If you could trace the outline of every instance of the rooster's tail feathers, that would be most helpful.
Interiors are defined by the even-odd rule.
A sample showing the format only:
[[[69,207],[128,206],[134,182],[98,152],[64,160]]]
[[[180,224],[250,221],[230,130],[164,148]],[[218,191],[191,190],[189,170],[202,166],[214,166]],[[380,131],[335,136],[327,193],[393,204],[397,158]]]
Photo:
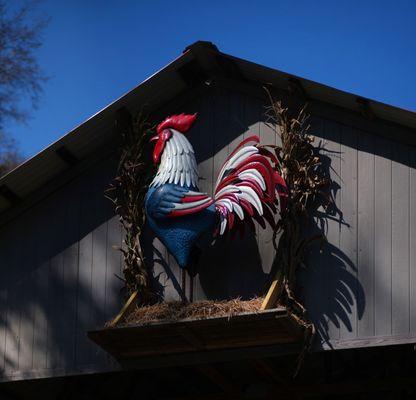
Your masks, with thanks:
[[[256,220],[261,226],[265,227],[265,220],[273,227],[275,223],[273,215],[276,211],[277,199],[279,193],[281,212],[285,204],[283,195],[286,191],[286,186],[283,179],[273,167],[271,162],[277,162],[271,153],[250,143],[258,144],[260,139],[256,136],[251,136],[239,144],[235,150],[230,154],[221,169],[217,180],[214,195],[215,205],[220,217],[219,235],[225,234],[226,229],[230,230],[233,226],[237,217],[240,222],[244,220],[253,226],[252,219]]]

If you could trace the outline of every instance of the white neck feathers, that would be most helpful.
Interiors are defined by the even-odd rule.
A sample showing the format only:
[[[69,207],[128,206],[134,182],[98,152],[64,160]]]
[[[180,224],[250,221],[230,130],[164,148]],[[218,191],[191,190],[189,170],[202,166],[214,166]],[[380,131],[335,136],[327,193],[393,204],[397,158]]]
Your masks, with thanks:
[[[198,184],[198,173],[196,161],[193,148],[185,135],[175,130],[171,129],[172,135],[170,139],[166,142],[164,150],[161,157],[161,161],[157,173],[150,186],[155,187],[167,183],[177,184],[183,186],[193,187],[197,188]]]

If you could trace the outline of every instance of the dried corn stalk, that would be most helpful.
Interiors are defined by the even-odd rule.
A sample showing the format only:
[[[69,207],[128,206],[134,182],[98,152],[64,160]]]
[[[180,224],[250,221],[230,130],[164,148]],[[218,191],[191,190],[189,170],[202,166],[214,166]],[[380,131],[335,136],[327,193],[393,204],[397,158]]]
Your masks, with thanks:
[[[273,270],[277,272],[279,287],[278,303],[286,305],[306,328],[306,342],[305,350],[309,348],[315,330],[313,325],[307,317],[305,308],[296,298],[294,291],[296,283],[296,272],[303,263],[306,249],[310,242],[317,239],[326,239],[321,235],[312,237],[308,237],[308,227],[312,225],[313,216],[318,207],[330,208],[334,200],[327,194],[330,186],[330,177],[323,172],[321,159],[318,150],[313,146],[314,138],[309,133],[308,115],[306,111],[306,105],[295,115],[282,105],[282,101],[274,100],[268,91],[271,104],[266,111],[267,122],[273,127],[281,142],[281,146],[271,146],[275,153],[278,160],[276,167],[284,178],[288,188],[288,197],[287,208],[283,213],[274,233],[274,240],[276,255],[273,265]],[[280,234],[280,240],[276,240]]]
[[[129,295],[135,291],[139,292],[142,304],[149,302],[152,296],[149,272],[146,267],[143,252],[140,241],[141,232],[145,222],[144,201],[150,179],[153,174],[152,165],[147,160],[144,150],[145,145],[148,141],[151,128],[140,112],[134,119],[126,109],[121,109],[118,114],[116,120],[116,127],[119,131],[121,136],[121,154],[116,176],[105,193],[106,197],[112,201],[121,224],[124,229],[123,247],[119,248],[123,256],[123,270],[125,286]]]

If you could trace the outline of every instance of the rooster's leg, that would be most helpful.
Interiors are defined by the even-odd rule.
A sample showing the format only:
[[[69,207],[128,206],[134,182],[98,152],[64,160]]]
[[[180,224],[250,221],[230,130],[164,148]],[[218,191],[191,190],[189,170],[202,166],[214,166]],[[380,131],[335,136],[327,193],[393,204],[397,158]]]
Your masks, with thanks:
[[[185,304],[189,303],[188,302],[188,300],[186,296],[186,277],[187,273],[185,269],[181,269],[181,276],[182,280],[181,284],[182,294],[182,302]]]
[[[190,286],[189,293],[189,300],[192,304],[193,300],[193,290],[194,282],[194,278],[190,273],[189,275]]]

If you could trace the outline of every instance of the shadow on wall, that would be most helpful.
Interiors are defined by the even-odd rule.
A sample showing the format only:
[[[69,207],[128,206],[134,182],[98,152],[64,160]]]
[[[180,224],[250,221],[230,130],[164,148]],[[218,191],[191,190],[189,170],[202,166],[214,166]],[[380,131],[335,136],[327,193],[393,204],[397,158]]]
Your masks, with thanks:
[[[319,349],[324,345],[331,347],[330,340],[338,339],[343,331],[345,336],[356,330],[356,321],[362,318],[366,303],[364,290],[357,277],[357,268],[353,261],[341,250],[339,240],[341,231],[348,231],[351,227],[348,221],[344,219],[343,212],[336,205],[341,187],[334,179],[338,181],[339,177],[333,167],[334,161],[338,162],[344,156],[340,152],[331,150],[321,141],[315,150],[321,159],[322,163],[321,173],[330,178],[330,184],[327,194],[334,201],[331,207],[325,211],[320,203],[316,205],[314,215],[314,224],[308,228],[310,238],[320,234],[325,236],[329,241],[317,240],[312,243],[306,256],[305,266],[298,273],[297,292],[302,302],[306,307],[310,318],[315,326],[317,334],[315,344]]]
[[[106,160],[24,213],[2,228],[0,244],[1,259],[0,280],[0,374],[23,374],[35,370],[73,370],[78,366],[104,364],[108,358],[86,337],[87,330],[103,325],[119,308],[120,281],[113,275],[120,272],[120,256],[111,246],[120,243],[121,232],[110,203],[103,196],[102,192],[114,174],[114,165]]]

